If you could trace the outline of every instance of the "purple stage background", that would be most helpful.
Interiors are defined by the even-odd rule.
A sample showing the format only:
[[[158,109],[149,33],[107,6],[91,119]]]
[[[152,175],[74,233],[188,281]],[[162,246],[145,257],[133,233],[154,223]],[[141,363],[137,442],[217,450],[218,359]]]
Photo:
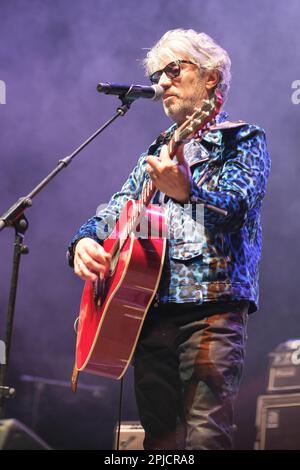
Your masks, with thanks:
[[[6,85],[6,104],[0,104],[0,174],[1,188],[0,213],[4,212],[17,198],[24,195],[54,167],[59,158],[64,157],[113,114],[118,104],[117,98],[98,94],[95,87],[99,81],[147,83],[140,62],[146,52],[168,29],[191,28],[208,33],[227,49],[232,59],[232,88],[226,108],[232,120],[241,119],[259,124],[266,130],[272,161],[272,171],[263,210],[264,248],[261,266],[261,287],[260,310],[250,318],[247,361],[237,407],[236,448],[253,448],[255,436],[255,413],[257,396],[266,392],[268,373],[268,355],[278,344],[291,338],[300,338],[299,305],[300,210],[299,159],[300,138],[299,125],[300,106],[292,102],[292,82],[300,79],[299,64],[300,55],[299,30],[300,4],[298,0],[289,0],[284,3],[271,0],[230,0],[116,1],[100,0],[0,0],[0,78]],[[33,428],[52,446],[58,448],[110,448],[117,415],[119,383],[104,378],[82,375],[79,382],[95,388],[80,389],[76,398],[64,384],[69,380],[73,364],[75,341],[73,326],[80,300],[82,282],[74,276],[65,261],[66,246],[78,227],[123,183],[139,155],[161,130],[170,125],[159,104],[141,100],[134,104],[126,117],[120,119],[94,142],[33,201],[33,206],[27,213],[30,225],[25,239],[31,253],[22,258],[11,355],[9,384],[17,387],[17,397],[8,405],[8,416],[16,418]],[[1,275],[0,303],[1,307],[0,338],[4,340],[4,329],[10,277],[14,234],[10,228],[0,233]],[[122,420],[137,420],[131,369],[126,376]],[[41,377],[59,382],[42,384],[33,379],[21,380],[22,375]]]

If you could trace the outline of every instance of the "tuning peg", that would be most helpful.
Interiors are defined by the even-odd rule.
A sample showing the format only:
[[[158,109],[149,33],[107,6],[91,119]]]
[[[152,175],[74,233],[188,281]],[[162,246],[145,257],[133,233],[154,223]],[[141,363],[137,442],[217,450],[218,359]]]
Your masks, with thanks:
[[[202,119],[194,119],[193,122],[194,123],[197,125],[200,125],[202,121],[200,120]]]

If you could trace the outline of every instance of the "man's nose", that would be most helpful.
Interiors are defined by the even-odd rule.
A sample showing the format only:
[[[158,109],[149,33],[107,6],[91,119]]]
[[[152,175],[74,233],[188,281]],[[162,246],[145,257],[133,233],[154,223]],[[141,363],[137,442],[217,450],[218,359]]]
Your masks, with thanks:
[[[172,83],[172,79],[171,79],[167,76],[165,72],[164,71],[160,77],[158,84],[161,86],[166,89],[170,87]]]

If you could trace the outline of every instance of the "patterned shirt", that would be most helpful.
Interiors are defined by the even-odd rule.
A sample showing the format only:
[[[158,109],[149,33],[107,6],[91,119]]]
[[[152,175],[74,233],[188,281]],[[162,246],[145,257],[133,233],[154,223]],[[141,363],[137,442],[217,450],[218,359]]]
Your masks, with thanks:
[[[199,303],[218,300],[250,300],[250,312],[257,310],[259,291],[258,286],[259,266],[262,244],[262,234],[260,217],[262,201],[266,191],[266,184],[270,169],[270,160],[266,145],[265,133],[260,127],[250,124],[226,124],[227,113],[222,112],[217,118],[219,129],[207,131],[201,140],[194,139],[185,145],[184,154],[191,168],[191,181],[190,204],[184,206],[157,191],[153,202],[163,203],[167,210],[169,226],[168,246],[163,271],[157,292],[157,296],[161,302],[194,302]],[[68,250],[69,263],[73,267],[73,257],[74,245],[80,238],[90,237],[99,242],[107,237],[114,227],[114,223],[128,199],[138,199],[149,175],[146,170],[146,158],[148,154],[158,156],[162,145],[169,141],[176,127],[174,124],[157,138],[142,155],[120,191],[114,194],[107,206],[86,222],[79,230],[73,239]],[[227,212],[219,213],[211,210],[207,205],[212,205]],[[202,209],[203,218],[193,216]]]

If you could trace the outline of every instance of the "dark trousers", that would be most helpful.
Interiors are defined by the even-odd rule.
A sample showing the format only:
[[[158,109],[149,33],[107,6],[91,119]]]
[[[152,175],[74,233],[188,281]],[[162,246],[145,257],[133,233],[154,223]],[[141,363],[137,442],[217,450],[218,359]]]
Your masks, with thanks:
[[[135,376],[135,392],[141,423],[145,430],[144,449],[231,449],[234,424],[233,417],[233,402],[237,393],[244,363],[248,302],[212,302],[201,305],[190,304],[161,304],[157,307],[152,306],[147,315],[136,350],[133,363]]]

